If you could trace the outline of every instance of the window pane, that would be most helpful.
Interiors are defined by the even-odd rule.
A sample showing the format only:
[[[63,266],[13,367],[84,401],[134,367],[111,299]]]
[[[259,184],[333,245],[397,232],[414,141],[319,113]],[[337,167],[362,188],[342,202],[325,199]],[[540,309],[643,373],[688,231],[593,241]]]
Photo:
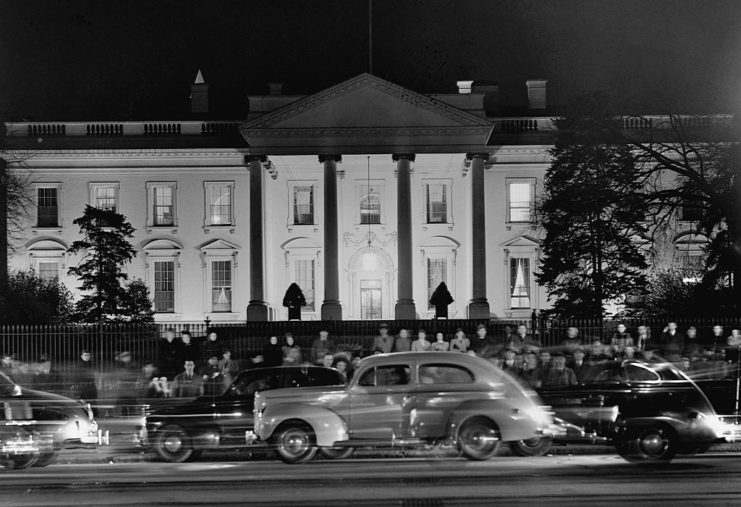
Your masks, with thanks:
[[[174,188],[169,186],[165,187],[153,187],[153,211],[154,225],[162,225],[169,226],[174,225]]]
[[[428,308],[433,308],[433,305],[429,304],[429,301],[434,291],[440,283],[445,282],[447,285],[447,264],[446,259],[437,259],[427,258],[427,270],[428,292],[427,296],[428,304]]]
[[[212,312],[230,312],[232,308],[231,304],[232,294],[232,284],[231,261],[212,261]]]
[[[46,280],[57,280],[59,273],[59,262],[39,262],[38,267],[38,275],[41,279]]]
[[[211,225],[231,225],[232,221],[231,196],[231,185],[214,185],[210,187],[209,214]]]
[[[445,184],[426,184],[427,216],[427,223],[447,223],[447,188]]]
[[[510,258],[510,286],[511,308],[530,308],[530,258]]]
[[[509,220],[512,222],[531,222],[532,199],[531,182],[509,182]]]
[[[310,310],[315,310],[315,280],[314,259],[309,259],[307,260],[296,260],[295,262],[296,282],[302,290],[306,300],[307,305],[306,308]]]
[[[114,186],[96,186],[94,190],[94,200],[96,208],[111,210],[115,212],[117,210],[116,187]]]
[[[420,366],[419,371],[419,379],[421,384],[456,384],[473,383],[474,379],[473,374],[465,368],[459,366],[444,364],[430,364]]]
[[[298,186],[294,187],[293,207],[294,223],[296,225],[314,225],[314,205],[313,186],[309,185],[307,186]]]
[[[174,261],[156,261],[154,264],[154,294],[155,312],[163,313],[170,312],[174,312],[174,296],[175,290],[174,281],[175,270]]]
[[[362,195],[360,204],[361,224],[380,224],[380,195],[378,190],[375,186],[362,185]]]
[[[58,213],[57,188],[39,188],[37,196],[37,227],[58,227]]]

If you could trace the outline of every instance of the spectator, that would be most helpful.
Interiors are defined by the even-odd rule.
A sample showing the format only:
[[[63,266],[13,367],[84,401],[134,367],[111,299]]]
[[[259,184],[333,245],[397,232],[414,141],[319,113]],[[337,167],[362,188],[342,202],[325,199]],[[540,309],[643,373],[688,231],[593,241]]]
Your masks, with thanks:
[[[394,337],[388,334],[388,326],[385,322],[379,325],[379,335],[374,338],[373,343],[373,349],[381,349],[384,353],[388,353],[392,352],[394,345]]]
[[[12,379],[13,377],[13,355],[7,352],[3,354],[2,359],[0,363],[0,371]]]
[[[578,383],[583,382],[588,373],[590,368],[589,364],[585,360],[585,353],[583,347],[579,347],[574,349],[572,354],[573,360],[569,366],[573,371],[576,377]]]
[[[724,330],[723,326],[719,325],[715,325],[712,329],[712,334],[707,342],[707,345],[711,352],[715,353],[722,348],[726,347],[726,338],[724,335]]]
[[[396,352],[405,352],[411,350],[411,341],[408,329],[400,329],[399,334],[395,341],[393,351]]]
[[[598,361],[603,360],[612,355],[607,353],[610,352],[609,347],[604,346],[601,340],[596,337],[593,341],[589,351],[589,357],[590,361]]]
[[[519,325],[516,332],[510,335],[505,343],[505,349],[510,348],[518,354],[524,351],[529,352],[536,352],[541,348],[541,344],[532,335],[528,333],[526,325]]]
[[[731,335],[727,338],[726,345],[727,343],[726,352],[726,361],[733,362],[738,362],[741,349],[741,331],[737,327],[731,330]]]
[[[47,354],[42,354],[39,363],[36,368],[34,377],[33,388],[58,394],[62,392],[63,386],[60,374],[52,364],[51,356]]]
[[[418,334],[418,338],[412,342],[411,347],[411,351],[429,351],[431,347],[431,343],[427,340],[426,335],[426,331],[423,329],[419,329]]]
[[[642,325],[637,327],[637,337],[635,341],[635,346],[638,351],[643,351],[648,346],[650,338],[650,330],[646,325]]]
[[[583,346],[582,341],[579,336],[579,331],[577,327],[573,326],[568,326],[565,339],[561,342],[561,347],[564,353],[571,357],[575,349]]]
[[[551,361],[551,355],[548,350],[542,349],[539,353],[539,359],[540,377],[544,382],[552,366]]]
[[[322,364],[321,365],[327,368],[333,368],[334,366],[335,360],[334,355],[330,353],[326,353],[323,358],[322,360]],[[383,352],[378,352],[381,353]]]
[[[225,348],[226,348],[224,342],[218,336],[216,330],[209,330],[207,333],[207,338],[201,345],[201,356],[206,364],[211,357],[220,358]]]
[[[523,366],[519,374],[521,380],[530,387],[534,389],[542,387],[541,369],[539,368],[537,355],[533,352],[528,352],[524,354],[523,360],[524,358]]]
[[[270,336],[268,343],[264,347],[262,356],[263,360],[262,364],[266,367],[280,366],[283,362],[283,348],[279,345],[277,336]]]
[[[633,347],[634,345],[633,339],[627,331],[624,323],[618,323],[616,332],[612,336],[610,345],[614,355],[618,357],[623,355],[626,347],[630,346]]]
[[[662,351],[666,360],[670,362],[679,362],[684,346],[684,338],[677,328],[677,323],[672,321],[668,323],[662,334],[661,343]]]
[[[448,351],[450,345],[444,338],[444,334],[441,332],[437,332],[435,336],[435,341],[431,343],[431,350],[436,351]]]
[[[192,360],[186,360],[184,363],[184,371],[175,377],[172,388],[172,396],[178,398],[187,398],[199,396],[202,394],[203,388],[203,383],[202,378],[195,373],[195,362]]]
[[[503,350],[503,360],[501,366],[502,370],[509,374],[513,376],[518,376],[520,372],[520,369],[517,364],[516,357],[516,352],[512,348],[508,348]]]
[[[628,360],[635,359],[635,355],[636,351],[635,347],[631,346],[627,346],[624,351],[623,354],[623,359]]]
[[[543,384],[545,386],[568,386],[577,385],[577,379],[574,371],[566,366],[566,359],[563,354],[557,353],[553,359],[553,366],[545,377]]]
[[[208,358],[202,374],[203,382],[203,395],[216,396],[222,394],[225,388],[224,376],[219,367],[218,362],[218,356],[212,355]]]
[[[494,355],[494,345],[487,335],[487,327],[483,324],[478,324],[476,332],[476,337],[472,340],[471,347],[472,352],[479,357],[487,359]]]
[[[655,363],[659,361],[655,354],[655,347],[649,346],[642,351],[641,358],[644,361],[648,363]]]
[[[231,357],[232,352],[228,349],[225,349],[222,354],[222,358],[218,362],[218,366],[224,378],[225,387],[229,387],[240,370],[238,362]]]
[[[137,368],[129,351],[125,350],[118,353],[115,357],[114,386],[113,393],[118,414],[124,417],[128,416],[137,415],[135,408],[137,404],[135,387],[138,374]]]
[[[695,326],[690,326],[686,331],[685,335],[686,339],[685,346],[684,345],[683,355],[689,358],[695,357],[699,356],[701,345],[697,337],[697,330]]]
[[[96,379],[92,362],[92,355],[88,349],[82,349],[80,359],[75,366],[73,384],[73,396],[94,405],[97,398],[97,392]]]
[[[301,364],[302,358],[301,348],[296,344],[292,333],[285,333],[285,342],[282,348],[283,356],[283,365],[297,365]]]
[[[469,351],[470,345],[470,340],[462,329],[457,328],[454,336],[450,343],[450,350],[465,353]]]
[[[324,355],[328,353],[333,355],[338,350],[333,340],[329,340],[329,333],[325,330],[321,330],[317,339],[313,342],[310,357],[311,362],[314,364],[322,364]]]
[[[193,343],[191,334],[188,330],[181,332],[181,342],[179,350],[180,354],[178,364],[182,364],[186,361],[192,361],[196,364],[200,364],[200,353],[198,347]]]
[[[159,343],[159,355],[158,355],[161,375],[172,381],[177,372],[182,356],[181,350],[183,342],[182,340],[177,340],[175,336],[175,331],[171,328],[167,328],[163,337]]]
[[[141,369],[141,373],[135,383],[135,388],[138,401],[141,402],[144,400],[152,398],[160,398],[165,396],[167,386],[165,377],[164,384],[160,383],[160,379],[156,375],[157,371],[154,363],[150,361],[146,361]]]
[[[347,381],[349,369],[349,363],[345,357],[338,357],[334,362],[333,367],[341,373],[343,378]]]

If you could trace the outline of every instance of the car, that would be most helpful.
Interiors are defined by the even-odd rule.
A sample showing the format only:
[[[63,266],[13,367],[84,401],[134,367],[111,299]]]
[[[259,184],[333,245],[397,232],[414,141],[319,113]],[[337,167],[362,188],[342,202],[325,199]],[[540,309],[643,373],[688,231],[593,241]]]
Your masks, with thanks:
[[[82,447],[93,448],[108,442],[108,435],[99,428],[89,404],[59,395],[22,387],[0,372],[0,398],[2,402],[4,419],[0,425],[0,460],[8,468],[26,468],[30,466],[46,466],[55,461],[61,449]]]
[[[713,443],[722,439],[727,432],[727,428],[719,418],[707,397],[692,380],[669,362],[652,363],[635,360],[605,360],[593,364],[581,384],[569,386],[547,386],[536,389],[543,401],[552,408],[561,431],[555,433],[555,442],[587,442],[612,444],[623,458],[631,462],[669,462],[678,454],[691,455],[704,451]],[[512,450],[519,455],[541,455],[547,452],[554,440],[554,435],[511,443]]]
[[[534,392],[525,389],[514,379],[489,361],[465,354],[446,352],[401,352],[369,356],[362,360],[348,385],[340,387],[322,387],[303,389],[284,389],[260,392],[255,400],[255,433],[261,440],[271,444],[282,461],[289,463],[305,463],[311,460],[320,449],[352,449],[356,447],[411,447],[441,445],[458,450],[470,460],[485,460],[495,455],[502,441],[513,441],[549,434],[552,421],[548,412],[543,408]]]
[[[335,369],[316,366],[282,366],[257,368],[242,371],[222,395],[201,396],[182,404],[162,408],[151,412],[145,417],[144,432],[140,438],[144,445],[152,448],[161,459],[170,462],[182,462],[197,459],[204,450],[251,448],[259,450],[260,442],[256,442],[253,431],[253,411],[256,392],[286,387],[301,388],[312,386],[343,386],[346,382],[344,376]]]

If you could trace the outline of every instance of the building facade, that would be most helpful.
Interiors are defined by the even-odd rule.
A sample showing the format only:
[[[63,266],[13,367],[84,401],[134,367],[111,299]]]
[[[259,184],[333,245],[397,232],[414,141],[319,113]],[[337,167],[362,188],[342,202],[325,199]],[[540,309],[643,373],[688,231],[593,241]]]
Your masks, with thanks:
[[[116,209],[137,229],[133,242],[139,254],[127,268],[130,277],[143,279],[151,289],[157,321],[222,321],[286,319],[288,311],[281,305],[286,288],[295,281],[302,289],[309,304],[301,311],[304,319],[358,319],[429,318],[435,315],[428,298],[441,281],[446,283],[455,301],[449,307],[450,318],[527,317],[548,304],[544,290],[535,282],[539,252],[538,233],[532,225],[533,207],[547,167],[551,120],[545,113],[545,80],[527,81],[530,108],[523,116],[487,116],[483,104],[496,88],[470,89],[471,82],[459,82],[460,94],[421,95],[367,73],[310,96],[269,95],[250,98],[249,118],[239,121],[190,120],[153,122],[19,122],[6,124],[8,153],[17,169],[29,175],[32,205],[27,231],[16,242],[10,269],[34,269],[44,277],[57,277],[72,289],[78,284],[66,271],[81,260],[66,251],[80,234],[73,222],[88,205]],[[192,110],[195,116],[208,110],[208,86],[199,78],[192,86]],[[685,234],[676,244],[687,247],[686,263],[693,263],[701,250],[693,236]]]

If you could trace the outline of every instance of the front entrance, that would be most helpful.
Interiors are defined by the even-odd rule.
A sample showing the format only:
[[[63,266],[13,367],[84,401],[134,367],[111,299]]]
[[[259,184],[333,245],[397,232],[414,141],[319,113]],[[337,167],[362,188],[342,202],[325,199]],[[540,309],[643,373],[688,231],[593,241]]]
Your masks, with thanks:
[[[382,293],[382,279],[368,279],[360,281],[360,300],[361,320],[378,320],[383,318]]]

